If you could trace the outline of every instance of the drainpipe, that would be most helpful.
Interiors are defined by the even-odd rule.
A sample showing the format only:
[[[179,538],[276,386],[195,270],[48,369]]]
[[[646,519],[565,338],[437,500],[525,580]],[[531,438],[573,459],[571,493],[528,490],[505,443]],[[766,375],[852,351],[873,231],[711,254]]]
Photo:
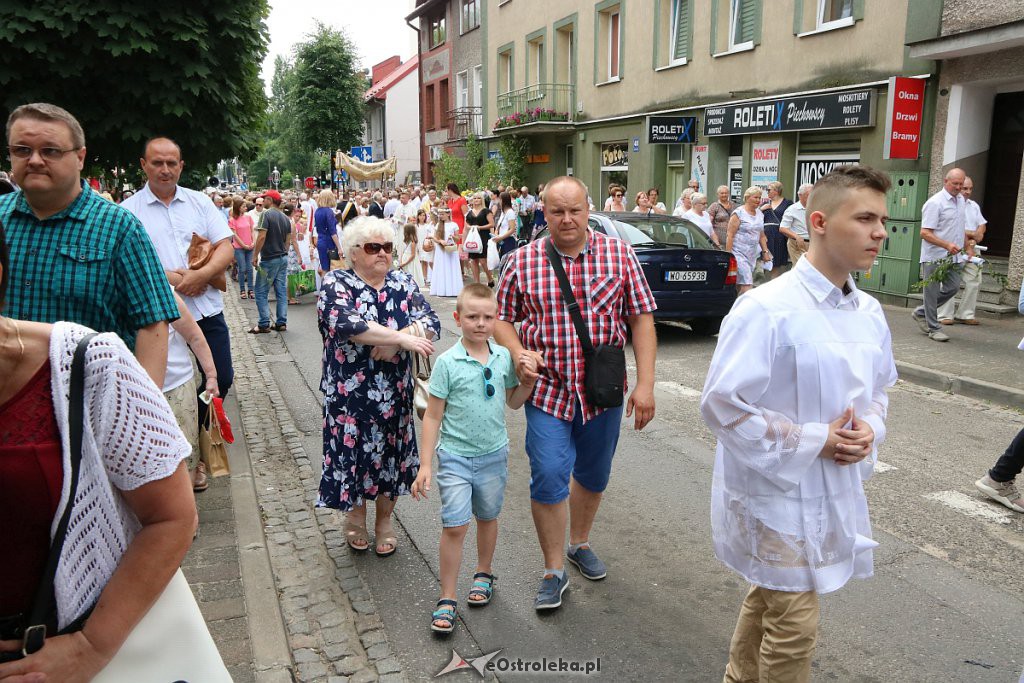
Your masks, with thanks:
[[[417,33],[417,50],[418,62],[417,66],[418,84],[418,91],[417,95],[418,103],[418,109],[420,112],[419,123],[419,140],[421,148],[421,184],[426,184],[426,171],[429,158],[429,154],[426,149],[425,142],[425,133],[423,125],[422,98],[423,91],[422,52],[421,29],[406,20],[406,24]]]

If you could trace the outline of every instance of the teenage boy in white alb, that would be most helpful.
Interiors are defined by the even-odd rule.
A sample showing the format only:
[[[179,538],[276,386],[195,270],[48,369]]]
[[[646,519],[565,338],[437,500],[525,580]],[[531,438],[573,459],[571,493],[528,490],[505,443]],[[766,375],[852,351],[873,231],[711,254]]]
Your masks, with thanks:
[[[701,414],[718,439],[712,491],[712,535],[717,557],[751,584],[738,619],[725,674],[725,682],[772,681],[800,682],[809,680],[819,621],[818,595],[838,590],[851,578],[868,578],[873,572],[871,528],[862,483],[872,475],[878,446],[885,439],[886,391],[896,380],[890,333],[879,302],[857,290],[849,272],[870,268],[885,238],[887,175],[863,166],[840,166],[818,181],[811,193],[806,217],[812,235],[808,252],[789,272],[739,298],[723,324],[702,397]]]

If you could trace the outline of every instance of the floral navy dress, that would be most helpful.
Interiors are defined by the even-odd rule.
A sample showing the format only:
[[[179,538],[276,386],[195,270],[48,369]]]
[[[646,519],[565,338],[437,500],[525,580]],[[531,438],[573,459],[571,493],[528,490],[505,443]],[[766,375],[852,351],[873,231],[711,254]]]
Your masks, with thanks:
[[[392,360],[372,360],[372,346],[355,343],[351,338],[368,330],[368,320],[398,331],[417,321],[438,339],[441,324],[410,275],[398,270],[389,271],[382,290],[375,290],[351,270],[334,270],[324,276],[318,303],[319,328],[324,341],[322,389],[324,393],[324,467],[316,505],[346,511],[380,495],[393,500],[408,493],[420,467],[414,427],[412,358],[409,352],[402,351]]]

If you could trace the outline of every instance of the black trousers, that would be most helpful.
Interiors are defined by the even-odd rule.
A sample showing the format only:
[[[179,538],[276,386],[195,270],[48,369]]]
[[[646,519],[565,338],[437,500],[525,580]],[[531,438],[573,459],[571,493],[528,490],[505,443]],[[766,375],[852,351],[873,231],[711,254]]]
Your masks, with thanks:
[[[217,373],[218,387],[221,399],[225,397],[233,382],[233,370],[230,343],[230,334],[223,313],[203,318],[197,321],[211,350]],[[201,429],[205,422],[208,406],[202,401],[198,401],[198,408],[199,424]],[[200,365],[201,380],[197,389],[200,394],[205,390],[206,376]]]
[[[995,465],[989,472],[989,476],[994,480],[1001,483],[1013,480],[1024,468],[1024,429],[1022,429],[1012,441]]]

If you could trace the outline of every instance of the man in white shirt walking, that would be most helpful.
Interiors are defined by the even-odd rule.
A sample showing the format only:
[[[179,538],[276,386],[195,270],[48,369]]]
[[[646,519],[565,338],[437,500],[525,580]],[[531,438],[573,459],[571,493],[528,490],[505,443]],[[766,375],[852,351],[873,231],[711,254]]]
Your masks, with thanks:
[[[973,180],[966,176],[961,193],[965,200],[966,254],[968,260],[964,265],[961,277],[964,284],[964,292],[958,307],[952,298],[938,308],[937,315],[941,324],[950,325],[957,323],[975,326],[980,324],[975,317],[975,312],[978,294],[982,280],[982,267],[985,260],[976,254],[974,246],[983,240],[987,224],[979,205],[972,199]]]
[[[400,204],[397,191],[393,190],[388,192],[389,199],[383,206],[383,217],[387,219],[392,219]]]
[[[718,439],[712,490],[712,533],[716,557],[751,583],[733,637],[724,681],[808,681],[819,621],[818,595],[840,589],[851,578],[868,578],[873,572],[871,529],[862,482],[872,475],[878,447],[885,439],[886,390],[896,379],[890,332],[879,302],[857,290],[850,272],[869,268],[885,239],[887,175],[863,166],[840,166],[819,180],[810,195],[806,218],[813,235],[807,254],[787,273],[739,298],[722,327],[701,400],[701,414]]]
[[[810,238],[806,223],[806,207],[813,185],[804,182],[798,189],[798,200],[786,209],[780,221],[780,233],[787,238],[787,249],[791,263],[796,264],[809,248]]]
[[[959,262],[965,239],[965,202],[961,192],[966,175],[960,168],[953,168],[945,175],[944,188],[928,199],[922,209],[922,227],[920,232],[922,239],[920,259],[922,280],[927,280],[950,257],[954,263]],[[936,342],[947,342],[950,337],[941,331],[937,312],[938,308],[954,297],[960,286],[960,271],[956,268],[949,268],[943,281],[926,284],[923,292],[924,302],[913,311],[912,316],[923,332]]]

